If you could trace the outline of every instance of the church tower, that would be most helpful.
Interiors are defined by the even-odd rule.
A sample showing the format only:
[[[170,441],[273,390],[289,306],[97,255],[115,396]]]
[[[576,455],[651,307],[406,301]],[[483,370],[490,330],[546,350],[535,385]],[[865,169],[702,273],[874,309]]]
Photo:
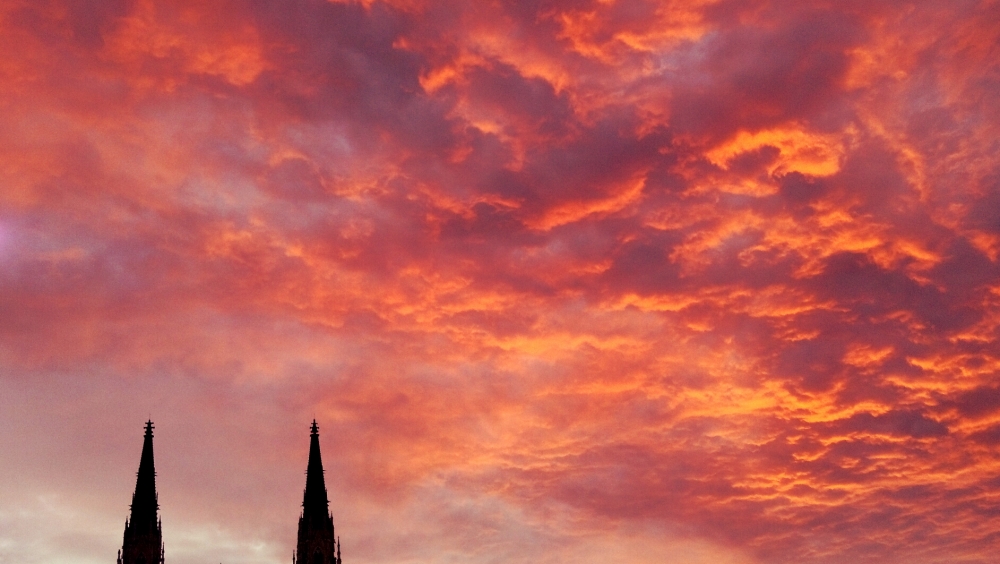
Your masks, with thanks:
[[[130,518],[126,520],[122,548],[118,554],[117,564],[164,564],[164,553],[161,534],[161,523],[157,516],[158,502],[155,486],[155,476],[152,439],[153,423],[147,420],[136,485],[131,504]]]
[[[333,521],[330,512],[320,452],[318,427],[314,419],[311,428],[311,439],[304,496],[298,529],[297,547],[293,557],[293,564],[342,564],[339,539],[335,537]]]

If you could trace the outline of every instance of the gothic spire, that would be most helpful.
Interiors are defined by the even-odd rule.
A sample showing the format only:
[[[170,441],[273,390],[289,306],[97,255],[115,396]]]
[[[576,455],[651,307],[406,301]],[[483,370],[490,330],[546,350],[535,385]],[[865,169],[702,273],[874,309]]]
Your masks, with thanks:
[[[137,477],[136,486],[132,500],[130,517],[126,522],[122,549],[119,553],[118,564],[163,564],[163,550],[160,522],[157,515],[158,501],[155,486],[155,473],[153,453],[153,425],[151,421],[146,421],[144,440]]]
[[[306,485],[304,493],[303,508],[303,514],[316,519],[328,514],[328,500],[320,451],[318,428],[315,420],[311,426],[310,441],[310,449],[308,461]]]
[[[136,486],[133,496],[131,507],[131,520],[134,524],[152,527],[156,521],[156,515],[158,508],[158,503],[155,485],[155,475],[153,451],[153,425],[151,421],[146,421],[144,440],[137,477]]]
[[[329,506],[320,451],[318,426],[315,419],[311,426],[309,456],[308,460],[306,482],[298,531],[297,549],[292,563],[307,564],[340,564],[339,545],[335,538],[332,517],[329,511]]]

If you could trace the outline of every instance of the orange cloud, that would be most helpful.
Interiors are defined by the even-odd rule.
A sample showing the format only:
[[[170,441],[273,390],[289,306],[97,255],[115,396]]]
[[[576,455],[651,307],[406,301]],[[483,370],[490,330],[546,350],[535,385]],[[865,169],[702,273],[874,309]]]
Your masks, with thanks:
[[[4,2],[0,14],[0,368],[0,498],[0,558],[84,560],[115,552],[137,421],[156,420],[164,532],[171,561],[275,561],[291,550],[308,420],[319,418],[335,519],[348,556],[360,562],[571,562],[593,557],[689,562],[992,562],[1000,436],[997,158],[992,54],[995,3],[890,5],[636,0],[565,2],[225,2],[208,8],[192,2]]]

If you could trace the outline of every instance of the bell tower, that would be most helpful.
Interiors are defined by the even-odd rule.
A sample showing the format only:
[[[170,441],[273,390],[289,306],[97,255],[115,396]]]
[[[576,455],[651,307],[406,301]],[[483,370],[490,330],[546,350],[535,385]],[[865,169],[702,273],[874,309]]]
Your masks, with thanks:
[[[311,425],[310,444],[305,491],[298,529],[297,547],[293,557],[293,564],[342,564],[339,539],[335,535],[332,516],[329,511],[329,506],[320,451],[318,428],[315,419]]]
[[[135,489],[130,508],[130,517],[126,520],[122,548],[118,554],[117,564],[164,564],[164,551],[161,532],[161,523],[158,517],[158,500],[155,485],[155,474],[153,452],[153,425],[151,421],[146,421],[145,434]]]

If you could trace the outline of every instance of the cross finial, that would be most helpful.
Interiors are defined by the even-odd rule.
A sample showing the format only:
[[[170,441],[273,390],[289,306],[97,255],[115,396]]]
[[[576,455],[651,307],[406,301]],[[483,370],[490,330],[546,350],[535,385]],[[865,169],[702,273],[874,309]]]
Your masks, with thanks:
[[[317,436],[318,434],[318,426],[316,420],[314,419],[311,426],[311,436]]]

